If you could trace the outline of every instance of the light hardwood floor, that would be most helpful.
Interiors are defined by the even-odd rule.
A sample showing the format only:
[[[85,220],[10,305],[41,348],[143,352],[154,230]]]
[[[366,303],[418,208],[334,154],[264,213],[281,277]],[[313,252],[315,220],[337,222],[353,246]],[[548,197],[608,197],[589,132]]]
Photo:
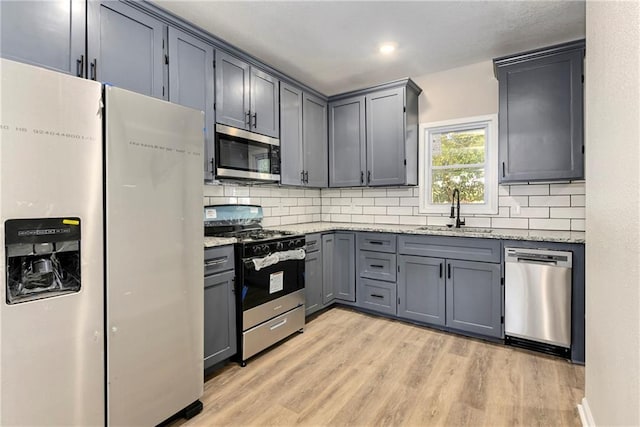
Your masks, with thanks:
[[[180,420],[172,426],[236,425],[240,426],[347,425],[372,426],[416,426],[449,425],[453,426],[580,425],[576,407],[584,394],[584,368],[559,359],[437,331],[397,321],[367,315],[344,308],[332,308],[307,323],[304,334],[297,334],[282,344],[251,360],[245,368],[230,363],[205,381],[202,413],[187,422]]]

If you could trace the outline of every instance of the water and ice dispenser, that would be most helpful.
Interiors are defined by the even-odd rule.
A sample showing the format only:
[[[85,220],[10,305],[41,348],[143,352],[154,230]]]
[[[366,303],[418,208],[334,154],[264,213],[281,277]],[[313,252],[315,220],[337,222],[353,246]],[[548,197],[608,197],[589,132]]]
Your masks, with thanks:
[[[6,273],[7,271],[6,292],[7,304],[15,304],[81,291],[80,240],[80,219],[71,217],[65,218],[15,219],[5,221]]]

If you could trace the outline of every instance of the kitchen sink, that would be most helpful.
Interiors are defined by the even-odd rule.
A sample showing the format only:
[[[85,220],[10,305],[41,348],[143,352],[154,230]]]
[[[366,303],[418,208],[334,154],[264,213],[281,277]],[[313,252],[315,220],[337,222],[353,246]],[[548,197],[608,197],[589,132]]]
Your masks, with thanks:
[[[490,233],[494,230],[488,228],[484,228],[464,227],[458,228],[443,226],[437,226],[428,226],[418,227],[419,230],[436,231],[448,231],[460,233]]]

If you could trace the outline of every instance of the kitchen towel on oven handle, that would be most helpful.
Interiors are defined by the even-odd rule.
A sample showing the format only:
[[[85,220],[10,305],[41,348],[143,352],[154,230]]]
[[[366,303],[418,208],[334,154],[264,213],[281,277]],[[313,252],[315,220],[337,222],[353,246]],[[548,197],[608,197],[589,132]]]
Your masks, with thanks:
[[[261,258],[255,258],[251,260],[256,271],[278,263],[278,262],[290,260],[302,260],[306,258],[306,253],[304,249],[300,248],[300,249],[291,250],[287,251],[277,252],[270,254],[265,257]]]

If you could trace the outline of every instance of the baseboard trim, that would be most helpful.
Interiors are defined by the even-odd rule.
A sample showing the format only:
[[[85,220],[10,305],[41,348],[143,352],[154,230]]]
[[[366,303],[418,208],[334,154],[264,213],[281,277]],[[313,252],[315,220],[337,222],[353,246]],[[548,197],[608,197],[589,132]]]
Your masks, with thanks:
[[[585,396],[582,400],[581,404],[578,404],[577,406],[579,414],[583,427],[597,427],[594,420],[586,397]]]

